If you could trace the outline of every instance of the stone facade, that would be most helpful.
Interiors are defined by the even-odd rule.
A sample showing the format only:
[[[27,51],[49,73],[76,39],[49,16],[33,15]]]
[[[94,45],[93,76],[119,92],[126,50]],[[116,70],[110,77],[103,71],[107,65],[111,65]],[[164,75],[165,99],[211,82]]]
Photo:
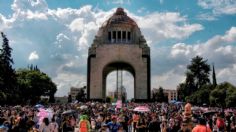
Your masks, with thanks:
[[[127,70],[133,75],[134,79],[134,98],[137,100],[145,100],[150,99],[150,49],[146,43],[146,41],[141,34],[140,30],[135,22],[130,18],[125,13],[122,8],[118,8],[114,15],[105,22],[99,30],[90,48],[89,47],[88,57],[87,86],[87,94],[89,99],[105,99],[106,93],[106,78],[109,73],[117,69],[117,68]]]
[[[177,101],[178,95],[177,90],[175,89],[164,89],[163,93],[164,91],[164,93],[168,98],[168,102],[175,100]]]

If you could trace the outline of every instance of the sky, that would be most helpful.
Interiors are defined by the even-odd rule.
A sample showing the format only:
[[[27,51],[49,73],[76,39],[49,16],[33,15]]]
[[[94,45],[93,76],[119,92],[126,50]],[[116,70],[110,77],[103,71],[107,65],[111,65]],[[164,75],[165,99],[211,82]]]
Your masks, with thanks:
[[[48,74],[57,85],[58,90],[55,96],[63,96],[68,94],[70,87],[78,87],[86,85],[87,57],[89,45],[91,45],[99,27],[115,12],[116,8],[120,7],[124,8],[128,15],[136,21],[147,42],[151,49],[151,88],[157,88],[161,86],[165,89],[175,89],[179,84],[185,80],[186,65],[190,64],[191,59],[197,55],[202,56],[211,65],[214,63],[216,71],[216,75],[218,83],[227,81],[236,85],[236,0],[136,0],[0,0],[0,31],[5,33],[10,41],[10,46],[13,48],[12,55],[14,62],[13,68],[25,68],[30,64],[36,65],[44,72]],[[124,71],[124,84],[129,97],[133,97],[133,76],[129,73]],[[107,91],[111,90],[115,88],[115,71],[108,75],[107,84]]]

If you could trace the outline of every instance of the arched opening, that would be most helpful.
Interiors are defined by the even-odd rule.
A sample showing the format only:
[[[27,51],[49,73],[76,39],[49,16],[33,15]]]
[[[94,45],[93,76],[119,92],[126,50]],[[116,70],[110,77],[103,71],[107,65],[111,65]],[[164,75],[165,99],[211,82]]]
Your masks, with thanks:
[[[126,63],[122,62],[117,62],[109,64],[103,69],[103,98],[110,97],[115,100],[120,99],[123,97],[124,96],[126,96],[126,100],[129,100],[135,97],[135,73],[134,68],[130,65]],[[120,95],[122,92],[122,97]]]
[[[123,82],[122,84],[124,89],[122,90],[125,94],[126,92],[126,99],[129,100],[134,98],[134,78],[132,74],[128,71],[122,71],[123,77]],[[106,97],[109,97],[114,98],[116,94],[117,90],[117,71],[113,71],[107,75],[106,82]]]

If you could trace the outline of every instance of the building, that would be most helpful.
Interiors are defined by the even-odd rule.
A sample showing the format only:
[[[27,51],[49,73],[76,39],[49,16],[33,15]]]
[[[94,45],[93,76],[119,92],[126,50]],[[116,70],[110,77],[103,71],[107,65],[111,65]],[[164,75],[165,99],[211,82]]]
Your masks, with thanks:
[[[86,95],[86,86],[79,88],[75,87],[71,87],[70,89],[69,96],[70,94],[72,98],[72,102],[74,102],[76,99],[76,97],[78,93],[81,89],[83,89]]]
[[[173,89],[164,89],[163,93],[164,91],[164,93],[168,98],[168,102],[170,102],[172,100],[177,100],[178,97],[177,90],[173,90],[175,89],[171,90]]]
[[[178,97],[177,90],[173,89],[163,89],[163,91],[164,95],[168,97],[168,102],[170,102],[172,100],[177,100]],[[153,88],[152,91],[152,93],[157,93],[159,89],[155,88]]]
[[[58,103],[64,104],[68,102],[68,96],[64,96],[62,97],[55,97],[55,102]]]
[[[135,21],[127,15],[123,8],[117,8],[113,15],[105,21],[99,29],[88,51],[87,72],[87,98],[93,100],[104,100],[106,97],[106,81],[108,74],[114,71],[126,70],[132,74],[134,78],[134,97],[135,101],[145,101],[150,99],[151,74],[150,70],[151,70],[150,48],[147,44],[146,40],[142,34],[140,29]]]

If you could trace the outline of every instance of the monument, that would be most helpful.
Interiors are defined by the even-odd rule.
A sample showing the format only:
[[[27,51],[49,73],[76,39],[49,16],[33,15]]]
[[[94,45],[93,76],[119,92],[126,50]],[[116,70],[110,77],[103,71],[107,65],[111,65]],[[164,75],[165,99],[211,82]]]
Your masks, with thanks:
[[[150,83],[150,62],[151,64],[150,55],[150,49],[147,44],[145,39],[142,34],[136,22],[127,15],[123,8],[117,8],[116,12],[100,27],[91,46],[88,51],[87,70],[87,98],[93,100],[104,100],[106,97],[106,79],[108,74],[113,71],[117,70],[125,70],[129,72],[133,75],[134,79],[134,98],[136,101],[149,100],[150,98]]]

